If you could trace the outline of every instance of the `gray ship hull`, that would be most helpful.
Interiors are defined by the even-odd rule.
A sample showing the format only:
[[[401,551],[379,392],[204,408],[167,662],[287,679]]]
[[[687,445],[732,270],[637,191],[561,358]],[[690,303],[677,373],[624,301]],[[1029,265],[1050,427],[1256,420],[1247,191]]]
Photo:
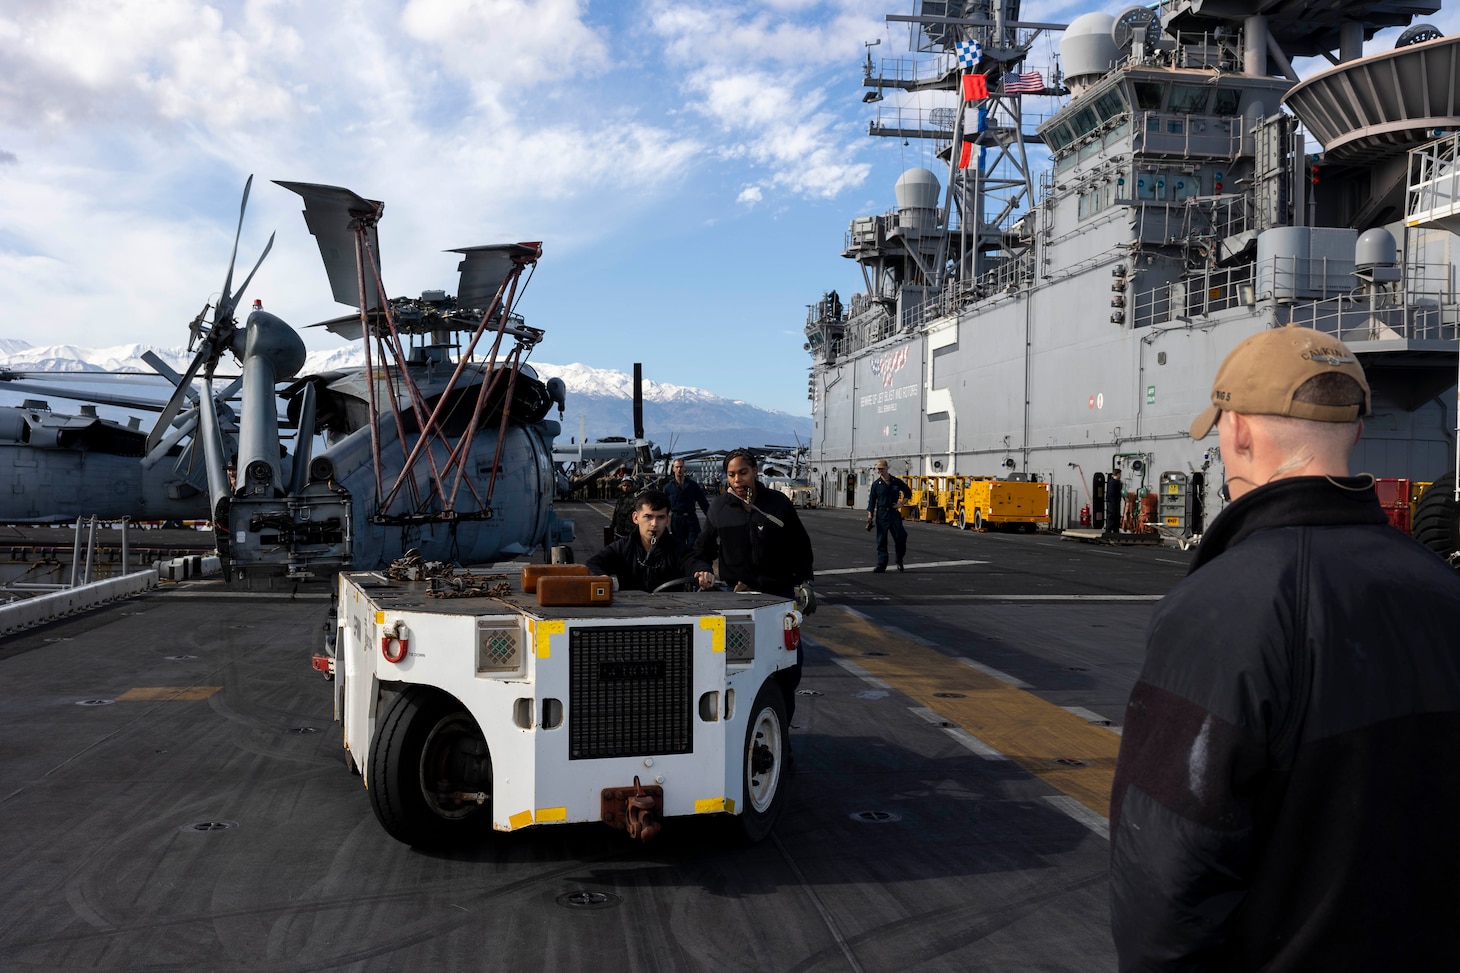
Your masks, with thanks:
[[[1454,467],[1457,330],[1460,326],[1452,180],[1460,180],[1460,138],[1424,145],[1455,108],[1449,68],[1460,65],[1460,38],[1437,38],[1364,58],[1349,27],[1339,66],[1296,89],[1281,51],[1319,43],[1312,19],[1272,5],[1267,17],[1247,18],[1185,1],[1165,9],[1082,15],[1066,30],[1066,75],[1034,93],[1071,95],[1055,114],[1027,130],[1020,93],[1004,90],[1010,68],[1021,68],[1035,25],[986,21],[919,20],[925,60],[879,76],[868,61],[866,86],[882,90],[948,91],[957,107],[936,109],[922,130],[872,123],[873,134],[931,138],[947,170],[910,169],[898,180],[896,210],[851,222],[842,255],[858,262],[867,288],[844,305],[832,291],[811,309],[806,327],[814,426],[810,462],[825,503],[864,506],[874,461],[886,457],[897,474],[1038,478],[1062,498],[1052,526],[1069,526],[1100,473],[1122,468],[1126,487],[1139,495],[1156,490],[1164,472],[1184,475],[1199,509],[1215,512],[1224,475],[1217,436],[1191,441],[1189,423],[1206,407],[1217,366],[1238,342],[1264,329],[1297,323],[1340,338],[1360,356],[1373,389],[1373,411],[1353,459],[1354,471],[1427,483]],[[1397,78],[1394,96],[1379,91],[1361,126],[1344,125],[1321,95],[1350,90],[1349,76]],[[1384,4],[1345,8],[1364,36],[1395,22]],[[1301,124],[1308,120],[1334,147],[1322,156],[1308,156]],[[983,42],[976,68],[953,57],[960,35]],[[988,99],[957,97],[959,74],[987,81]],[[1038,147],[1048,155],[1048,169],[1037,173],[1029,156]]]

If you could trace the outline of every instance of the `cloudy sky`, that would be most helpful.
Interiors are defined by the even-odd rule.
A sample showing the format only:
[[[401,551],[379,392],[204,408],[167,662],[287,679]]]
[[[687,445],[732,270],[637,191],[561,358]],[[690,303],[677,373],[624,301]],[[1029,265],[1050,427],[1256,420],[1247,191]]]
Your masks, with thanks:
[[[845,297],[862,286],[859,271],[839,254],[850,218],[893,208],[892,185],[903,168],[929,164],[928,146],[866,136],[872,113],[897,108],[895,96],[870,107],[860,100],[865,43],[877,58],[907,53],[908,28],[885,23],[884,14],[912,12],[913,0],[612,0],[345,0],[330,4],[290,0],[9,0],[0,11],[0,294],[6,306],[0,337],[97,347],[138,341],[170,346],[185,344],[187,323],[223,284],[244,181],[255,173],[235,284],[276,231],[273,251],[244,295],[298,326],[348,312],[334,301],[295,195],[271,184],[274,179],[335,184],[387,203],[379,231],[386,284],[392,296],[455,286],[455,246],[542,240],[545,253],[519,307],[530,324],[548,332],[537,359],[627,370],[638,360],[650,377],[804,415],[808,358],[802,350],[806,306],[833,287]],[[1092,3],[1024,2],[1024,19],[1067,22]],[[1029,65],[1048,72],[1057,39],[1037,45]],[[314,350],[343,343],[316,328],[305,335]],[[1429,19],[1453,33],[1455,14]]]

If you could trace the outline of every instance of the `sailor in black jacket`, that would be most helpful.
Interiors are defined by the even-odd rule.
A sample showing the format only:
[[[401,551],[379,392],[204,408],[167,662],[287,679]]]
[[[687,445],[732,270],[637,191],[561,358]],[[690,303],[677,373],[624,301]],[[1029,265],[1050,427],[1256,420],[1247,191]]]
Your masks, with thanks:
[[[707,576],[710,564],[697,557],[692,548],[669,533],[669,499],[659,490],[646,490],[636,497],[632,519],[637,528],[634,533],[617,539],[587,561],[587,566],[592,574],[616,577],[621,589],[651,591],[672,580]]]
[[[704,561],[717,561],[720,578],[734,589],[759,591],[792,599],[797,585],[812,582],[813,556],[810,540],[790,499],[758,482],[756,458],[749,449],[735,449],[726,456],[724,468],[727,490],[711,502],[704,531],[697,541],[696,552]],[[796,664],[778,671],[775,676],[782,691],[788,726],[795,712],[795,692],[801,677],[803,649],[798,646]],[[713,578],[700,577],[702,585]]]
[[[1158,604],[1149,628],[1146,663],[1130,698],[1111,800],[1111,902],[1113,931],[1121,971],[1176,970],[1348,971],[1460,969],[1460,942],[1451,925],[1460,911],[1460,847],[1452,822],[1460,791],[1453,755],[1460,750],[1460,579],[1440,559],[1388,524],[1369,477],[1347,477],[1348,456],[1368,407],[1369,389],[1354,355],[1336,340],[1306,328],[1265,331],[1238,346],[1218,371],[1210,408],[1191,428],[1198,440],[1217,425],[1233,503],[1210,525],[1187,578]]]
[[[761,484],[756,477],[757,464],[751,451],[737,448],[726,457],[727,491],[711,501],[706,526],[695,547],[702,561],[718,560],[720,578],[728,585],[793,598],[796,585],[812,580],[813,557],[810,539],[788,497]]]

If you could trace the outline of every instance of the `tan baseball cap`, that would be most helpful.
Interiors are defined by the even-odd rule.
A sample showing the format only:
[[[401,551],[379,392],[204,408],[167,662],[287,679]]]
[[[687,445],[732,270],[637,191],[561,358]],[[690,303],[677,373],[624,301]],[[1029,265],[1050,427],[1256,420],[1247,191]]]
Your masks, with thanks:
[[[888,468],[890,463],[885,459],[880,459],[874,464],[874,468],[879,470]]]
[[[1198,441],[1210,433],[1224,410],[1245,415],[1275,415],[1330,422],[1351,422],[1370,412],[1370,390],[1362,368],[1354,354],[1340,340],[1309,328],[1291,325],[1262,332],[1245,339],[1224,359],[1216,374],[1211,393],[1212,405],[1198,416],[1190,428],[1190,436]],[[1292,401],[1295,391],[1307,380],[1326,373],[1342,373],[1354,379],[1363,390],[1363,405],[1331,406]]]

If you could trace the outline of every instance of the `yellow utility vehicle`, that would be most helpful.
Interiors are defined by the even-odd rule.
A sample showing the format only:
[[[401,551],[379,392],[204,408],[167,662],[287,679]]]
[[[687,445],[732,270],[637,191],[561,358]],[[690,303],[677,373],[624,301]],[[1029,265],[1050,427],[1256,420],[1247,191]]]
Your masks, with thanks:
[[[953,513],[953,522],[961,529],[983,529],[998,525],[1013,525],[1032,531],[1041,525],[1048,527],[1050,521],[1048,483],[1025,480],[1006,480],[983,476],[967,477],[962,491],[956,495],[956,507]]]

